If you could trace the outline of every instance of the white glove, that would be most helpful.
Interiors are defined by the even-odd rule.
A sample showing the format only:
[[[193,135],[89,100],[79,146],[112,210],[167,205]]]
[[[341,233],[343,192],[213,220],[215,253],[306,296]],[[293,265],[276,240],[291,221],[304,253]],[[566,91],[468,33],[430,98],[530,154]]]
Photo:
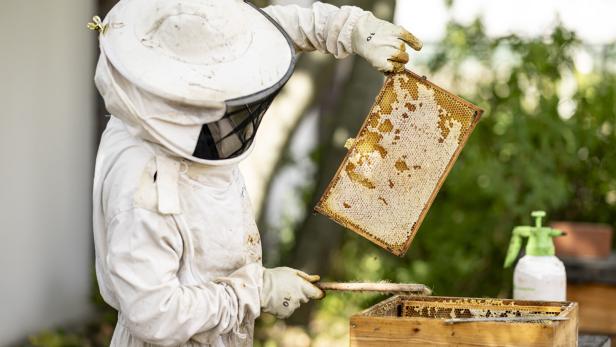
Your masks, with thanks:
[[[321,278],[317,275],[308,275],[301,271],[286,267],[281,267],[270,269],[264,269],[263,278],[263,288],[261,294],[261,306],[263,311],[274,315],[280,319],[288,318],[301,304],[309,301],[309,299],[321,299],[325,296],[324,292],[313,284]]]
[[[402,27],[377,18],[372,13],[368,12],[359,19],[352,33],[352,41],[353,51],[363,57],[377,69],[382,72],[399,72],[404,70],[404,66],[409,60],[409,56],[406,52],[405,43],[418,52],[422,47],[422,42],[409,32]]]

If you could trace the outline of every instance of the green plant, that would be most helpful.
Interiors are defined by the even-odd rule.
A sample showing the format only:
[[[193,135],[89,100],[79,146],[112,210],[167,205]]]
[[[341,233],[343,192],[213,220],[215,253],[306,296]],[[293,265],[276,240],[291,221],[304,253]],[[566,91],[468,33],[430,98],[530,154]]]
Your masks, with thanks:
[[[540,209],[548,211],[548,220],[563,219],[616,224],[616,74],[612,67],[605,63],[614,52],[613,46],[603,47],[601,56],[595,58],[596,70],[583,74],[576,70],[573,58],[582,51],[592,55],[594,47],[584,46],[573,33],[558,25],[549,37],[523,38],[514,35],[495,39],[488,38],[479,20],[468,26],[451,23],[446,36],[428,65],[432,75],[448,81],[452,90],[484,108],[485,114],[465,148],[428,214],[406,257],[396,258],[376,248],[364,240],[347,234],[341,251],[336,255],[339,273],[349,279],[364,278],[422,282],[430,286],[440,295],[473,296],[508,296],[510,288],[511,273],[501,269],[513,225],[528,224],[530,211]]]

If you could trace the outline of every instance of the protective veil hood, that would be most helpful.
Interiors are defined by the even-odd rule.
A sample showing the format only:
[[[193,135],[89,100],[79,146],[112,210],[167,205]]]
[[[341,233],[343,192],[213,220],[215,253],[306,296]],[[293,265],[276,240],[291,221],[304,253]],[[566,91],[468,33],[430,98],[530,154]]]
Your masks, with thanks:
[[[241,160],[250,153],[257,128],[270,103],[289,78],[295,64],[295,51],[286,33],[265,13],[250,4],[237,0],[121,0],[110,12],[103,22],[100,38],[101,53],[97,68],[95,80],[109,112],[124,121],[133,135],[158,143],[175,154],[196,162],[212,165],[227,165]]]

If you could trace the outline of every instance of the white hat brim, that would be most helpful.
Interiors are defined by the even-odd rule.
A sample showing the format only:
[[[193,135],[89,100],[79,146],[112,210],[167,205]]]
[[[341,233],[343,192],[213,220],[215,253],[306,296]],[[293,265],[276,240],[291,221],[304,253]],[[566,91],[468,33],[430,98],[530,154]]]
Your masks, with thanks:
[[[212,64],[196,64],[176,59],[162,53],[158,49],[144,45],[138,29],[144,16],[157,17],[151,12],[156,11],[156,0],[122,0],[114,7],[105,20],[108,29],[101,36],[101,47],[114,67],[128,80],[144,90],[164,98],[185,104],[208,107],[219,106],[223,101],[244,97],[272,87],[279,83],[288,73],[295,61],[294,49],[288,38],[278,26],[260,10],[242,1],[227,0],[231,11],[237,11],[245,21],[246,35],[251,35],[249,43],[243,53],[231,60]],[[187,2],[194,6],[198,6],[199,1],[177,0],[179,2]]]

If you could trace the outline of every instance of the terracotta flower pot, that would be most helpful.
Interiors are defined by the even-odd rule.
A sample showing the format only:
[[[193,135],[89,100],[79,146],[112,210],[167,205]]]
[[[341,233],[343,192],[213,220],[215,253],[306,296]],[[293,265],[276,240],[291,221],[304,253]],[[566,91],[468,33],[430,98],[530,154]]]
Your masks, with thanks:
[[[554,239],[557,257],[568,257],[598,259],[608,258],[611,252],[613,230],[611,226],[604,224],[585,223],[559,221],[551,223],[551,227],[564,231],[567,235],[560,237]]]

